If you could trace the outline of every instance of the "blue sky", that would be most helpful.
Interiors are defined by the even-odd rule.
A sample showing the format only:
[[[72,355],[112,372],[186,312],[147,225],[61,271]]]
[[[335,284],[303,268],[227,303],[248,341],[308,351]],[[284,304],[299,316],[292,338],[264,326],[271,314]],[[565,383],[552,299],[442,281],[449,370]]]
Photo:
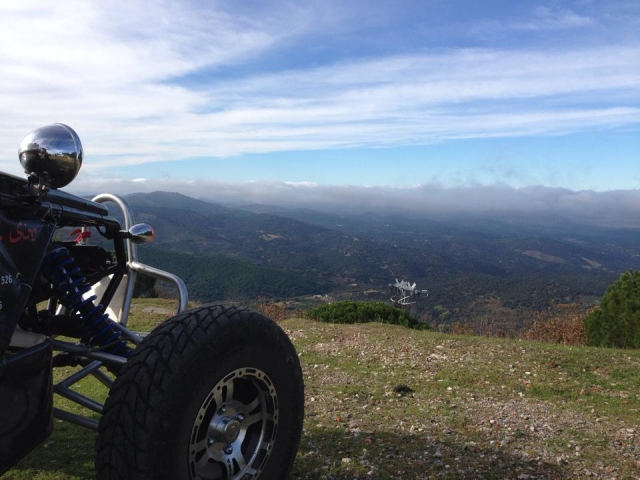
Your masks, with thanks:
[[[346,1],[298,2],[273,0],[233,2],[201,1],[26,1],[1,3],[0,82],[0,169],[22,175],[16,153],[21,138],[33,128],[53,122],[67,123],[79,133],[85,148],[85,163],[71,189],[116,191],[169,189],[196,196],[215,196],[216,192],[234,190],[256,200],[273,185],[332,196],[332,187],[354,187],[353,191],[412,192],[426,188],[471,192],[478,188],[519,190],[536,185],[575,193],[588,190],[603,192],[640,188],[640,8],[638,1]]]

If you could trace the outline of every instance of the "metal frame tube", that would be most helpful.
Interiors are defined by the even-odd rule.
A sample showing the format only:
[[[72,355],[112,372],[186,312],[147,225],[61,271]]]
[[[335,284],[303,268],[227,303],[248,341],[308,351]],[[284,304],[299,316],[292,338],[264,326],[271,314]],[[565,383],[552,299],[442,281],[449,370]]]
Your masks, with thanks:
[[[138,261],[137,249],[137,245],[128,239],[125,240],[128,260],[127,263],[127,282],[122,317],[119,322],[126,327],[137,272],[141,272],[160,280],[163,280],[173,284],[178,289],[178,301],[177,314],[187,309],[188,299],[188,291],[182,279],[175,275],[170,273],[142,263]],[[124,217],[125,229],[129,230],[133,225],[133,213],[127,202],[122,198],[113,194],[99,194],[91,200],[98,203],[113,202],[121,209]]]
[[[93,361],[75,373],[69,376],[54,386],[54,392],[71,401],[94,412],[101,414],[104,406],[99,402],[73,390],[69,387],[90,375],[94,377],[108,388],[112,388],[113,380],[107,374],[100,369],[105,363],[113,365],[124,365],[128,359],[80,345],[53,339],[52,344],[54,350],[59,351],[86,358]],[[172,283],[178,289],[178,301],[177,314],[187,309],[188,292],[182,279],[175,275],[139,262],[137,256],[137,246],[129,240],[125,239],[127,259],[126,270],[126,286],[122,317],[115,325],[123,332],[124,336],[137,345],[141,342],[141,336],[131,331],[126,328],[137,272],[141,272],[154,278]],[[125,227],[128,231],[133,225],[133,214],[127,202],[122,198],[112,194],[102,194],[92,198],[95,203],[113,202],[120,208],[124,216]],[[92,430],[98,430],[98,421],[90,418],[54,407],[54,417],[67,421]]]

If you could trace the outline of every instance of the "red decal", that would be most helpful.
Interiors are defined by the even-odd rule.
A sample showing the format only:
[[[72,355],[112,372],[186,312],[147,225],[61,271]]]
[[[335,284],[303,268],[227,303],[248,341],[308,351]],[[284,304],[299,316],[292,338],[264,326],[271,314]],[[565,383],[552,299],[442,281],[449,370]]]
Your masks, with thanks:
[[[16,243],[24,241],[29,241],[33,242],[36,240],[37,228],[29,228],[20,221],[17,226],[9,232],[9,241],[12,243]]]

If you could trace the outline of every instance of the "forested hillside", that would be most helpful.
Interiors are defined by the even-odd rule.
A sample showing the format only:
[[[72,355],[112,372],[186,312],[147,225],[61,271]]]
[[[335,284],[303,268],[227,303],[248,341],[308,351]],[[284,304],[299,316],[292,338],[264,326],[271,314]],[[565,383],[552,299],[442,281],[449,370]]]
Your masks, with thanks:
[[[270,267],[219,255],[207,256],[164,252],[156,249],[145,249],[140,252],[140,259],[147,264],[157,266],[167,271],[178,273],[188,287],[190,298],[206,302],[257,297],[273,298],[282,297],[291,297],[312,294],[323,289],[311,276],[300,273],[288,272]]]
[[[193,298],[203,301],[240,298],[282,298],[321,295],[336,299],[364,299],[389,300],[389,286],[396,278],[409,280],[430,291],[415,308],[435,322],[450,322],[464,317],[488,302],[517,313],[544,309],[553,303],[593,303],[623,270],[640,267],[639,231],[632,229],[612,229],[583,225],[578,218],[568,221],[544,217],[528,218],[442,216],[429,218],[395,216],[372,213],[365,215],[346,215],[254,205],[244,208],[231,208],[167,192],[128,196],[137,221],[147,222],[156,229],[156,242],[139,250],[144,260],[185,277]]]

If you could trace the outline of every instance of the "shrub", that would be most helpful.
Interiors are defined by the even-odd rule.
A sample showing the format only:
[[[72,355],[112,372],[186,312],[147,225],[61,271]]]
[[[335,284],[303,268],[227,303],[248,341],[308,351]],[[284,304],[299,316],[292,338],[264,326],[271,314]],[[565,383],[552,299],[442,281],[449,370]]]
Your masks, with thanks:
[[[279,322],[287,318],[287,311],[285,303],[277,303],[272,300],[268,300],[261,298],[255,308],[257,312],[267,317],[276,322]]]
[[[606,291],[599,306],[585,319],[585,327],[588,345],[621,348],[640,348],[640,272],[629,270],[621,275]]]
[[[586,341],[585,330],[585,317],[588,315],[583,306],[576,303],[568,304],[552,305],[548,311],[538,313],[532,326],[521,335],[521,338],[551,343],[557,343],[565,345],[585,345]]]
[[[313,319],[325,322],[350,324],[376,322],[398,325],[416,329],[430,329],[426,323],[419,322],[406,311],[398,308],[392,307],[384,303],[378,302],[339,301],[334,303],[322,305],[313,309],[308,312],[308,316]]]

